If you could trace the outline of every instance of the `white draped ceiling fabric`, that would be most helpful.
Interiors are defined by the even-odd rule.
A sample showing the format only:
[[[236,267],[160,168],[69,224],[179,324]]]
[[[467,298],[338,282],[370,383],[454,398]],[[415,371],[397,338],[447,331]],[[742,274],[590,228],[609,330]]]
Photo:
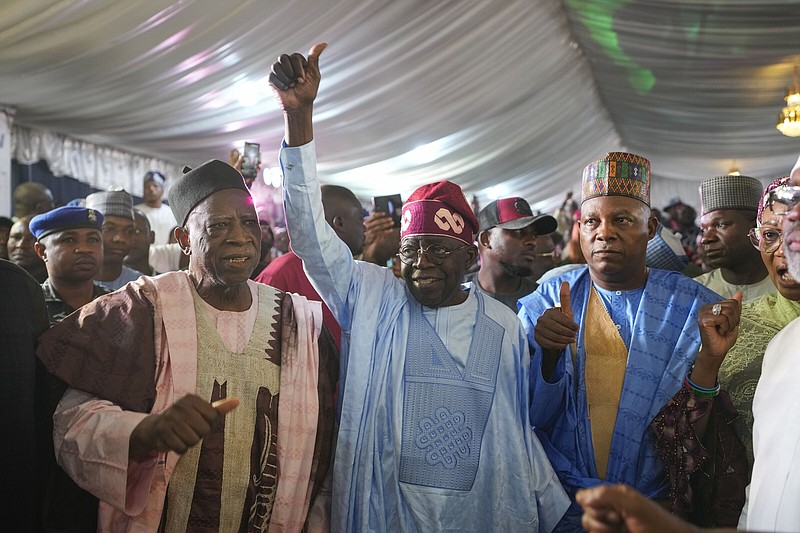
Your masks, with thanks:
[[[268,2],[258,1],[3,0],[0,6],[0,104],[15,109],[16,158],[23,162],[44,158],[55,171],[102,187],[113,181],[139,194],[140,176],[148,166],[161,166],[172,176],[182,164],[194,165],[211,158],[227,159],[228,151],[246,141],[261,142],[264,167],[276,167],[283,120],[267,85],[268,68],[281,52],[305,51],[317,41],[330,43],[321,60],[323,83],[315,110],[319,165],[323,180],[348,186],[361,197],[398,192],[407,194],[420,184],[448,177],[485,203],[490,197],[522,195],[537,209],[553,211],[568,190],[578,190],[582,166],[612,150],[629,149],[652,160],[653,206],[662,206],[675,194],[697,206],[697,184],[705,177],[726,173],[732,165],[765,181],[788,173],[800,151],[800,140],[782,137],[774,126],[793,67],[800,62],[800,3],[796,1],[725,0],[576,0],[412,1],[360,0]]]

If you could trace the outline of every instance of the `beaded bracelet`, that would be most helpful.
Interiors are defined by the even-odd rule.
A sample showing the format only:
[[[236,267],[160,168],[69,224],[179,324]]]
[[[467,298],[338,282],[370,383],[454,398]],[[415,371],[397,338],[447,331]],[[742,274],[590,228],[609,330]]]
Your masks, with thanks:
[[[688,390],[692,392],[695,396],[702,397],[716,397],[720,392],[721,388],[718,379],[714,388],[706,388],[698,386],[691,381],[688,374],[684,378],[684,387]]]

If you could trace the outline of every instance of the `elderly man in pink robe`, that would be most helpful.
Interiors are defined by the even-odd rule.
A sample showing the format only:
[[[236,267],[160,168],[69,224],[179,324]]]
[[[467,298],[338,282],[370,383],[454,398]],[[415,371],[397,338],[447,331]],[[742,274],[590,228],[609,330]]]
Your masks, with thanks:
[[[98,529],[105,531],[298,531],[304,527],[329,466],[333,428],[333,396],[335,349],[322,323],[320,304],[248,280],[260,256],[260,227],[250,194],[237,170],[220,161],[210,161],[181,177],[170,190],[170,204],[181,226],[175,231],[179,245],[190,258],[189,270],[142,278],[81,308],[42,336],[37,354],[51,372],[70,386],[55,411],[54,440],[58,462],[79,485],[100,498]]]

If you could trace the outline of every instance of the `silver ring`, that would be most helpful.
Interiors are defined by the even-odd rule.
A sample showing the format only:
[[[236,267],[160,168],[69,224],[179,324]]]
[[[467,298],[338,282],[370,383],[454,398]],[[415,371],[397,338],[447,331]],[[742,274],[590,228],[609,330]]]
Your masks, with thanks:
[[[722,308],[721,304],[717,303],[712,306],[712,315],[717,316],[721,314]]]

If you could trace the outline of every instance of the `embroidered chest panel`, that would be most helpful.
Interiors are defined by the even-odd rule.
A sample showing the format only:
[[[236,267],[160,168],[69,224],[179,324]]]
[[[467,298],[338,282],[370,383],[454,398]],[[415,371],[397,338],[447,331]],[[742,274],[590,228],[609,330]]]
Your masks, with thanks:
[[[407,355],[405,364],[400,481],[409,484],[464,491],[470,490],[476,478],[484,433],[493,401],[505,329],[483,314],[482,298],[479,297],[479,311],[473,339],[466,365],[462,372],[428,321],[419,313],[412,312]]]

